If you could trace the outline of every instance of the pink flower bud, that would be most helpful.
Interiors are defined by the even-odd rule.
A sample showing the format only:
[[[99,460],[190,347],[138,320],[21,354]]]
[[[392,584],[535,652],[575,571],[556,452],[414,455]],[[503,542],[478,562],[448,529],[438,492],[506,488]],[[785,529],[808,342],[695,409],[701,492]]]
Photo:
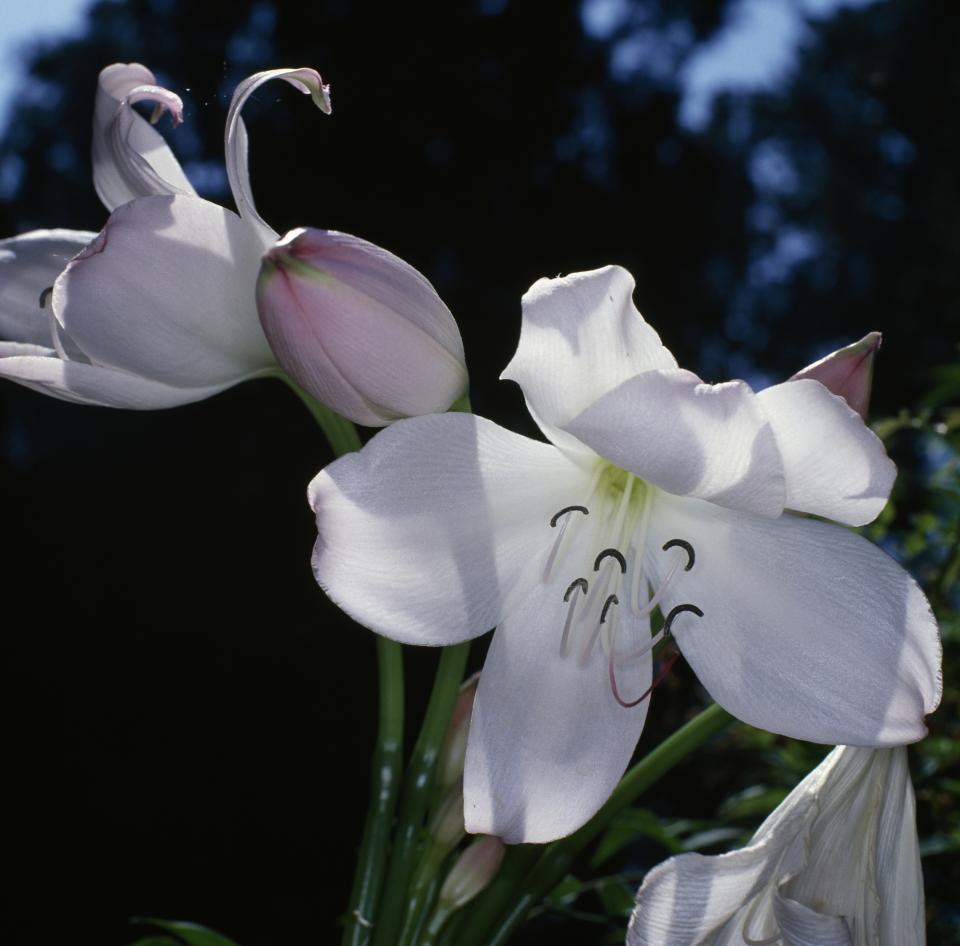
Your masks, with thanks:
[[[478,672],[463,682],[454,706],[438,765],[438,785],[441,790],[447,790],[463,776],[466,749],[473,704],[479,679]]]
[[[789,380],[808,379],[817,380],[834,394],[843,397],[852,409],[865,418],[868,408],[871,389],[874,357],[881,344],[881,333],[871,332],[858,342],[835,351],[793,375]]]
[[[455,320],[428,280],[406,262],[374,244],[342,232],[297,228],[274,245],[264,257],[257,286],[257,307],[265,334],[281,366],[306,392],[347,419],[368,426],[383,426],[403,417],[445,411],[466,392],[467,376],[462,342]]]
[[[491,836],[481,836],[475,840],[460,856],[446,878],[439,894],[439,901],[441,909],[448,911],[459,909],[483,891],[493,879],[498,871],[505,852],[505,845],[499,837]]]

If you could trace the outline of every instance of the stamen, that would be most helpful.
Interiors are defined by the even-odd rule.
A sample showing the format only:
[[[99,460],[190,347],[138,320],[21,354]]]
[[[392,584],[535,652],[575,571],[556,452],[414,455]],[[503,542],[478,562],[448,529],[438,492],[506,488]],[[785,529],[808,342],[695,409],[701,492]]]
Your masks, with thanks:
[[[668,614],[665,620],[664,627],[665,633],[672,633],[672,623],[680,613],[688,612],[692,613],[701,618],[703,617],[703,611],[698,607],[692,604],[686,603],[674,607]]]
[[[548,583],[560,552],[570,522],[570,518],[564,518],[561,528],[545,562],[543,577],[543,583]],[[586,515],[590,515],[587,507],[579,505],[571,505],[559,510],[550,520],[551,527],[555,529],[560,518],[571,512],[580,512]]]
[[[690,571],[695,563],[695,552],[693,546],[688,542],[682,539],[671,539],[663,545],[662,550],[667,551],[673,547],[679,547],[684,549],[688,555],[688,562],[685,567],[685,571]]]
[[[53,286],[49,286],[42,290],[39,296],[39,306],[41,310],[45,308],[48,301],[53,291]]]
[[[588,581],[584,578],[581,577],[574,580],[570,585],[566,591],[563,598],[564,602],[568,601],[573,590],[578,587],[581,587],[585,595],[588,590]]]
[[[589,511],[585,506],[579,505],[572,505],[565,507],[554,514],[550,521],[550,526],[555,528],[559,519],[566,514],[573,511],[577,511],[581,512],[585,515],[589,515]]]
[[[577,597],[573,596],[568,609],[561,638],[560,647],[560,657],[566,657],[568,651],[568,645],[570,633],[576,608]],[[585,597],[588,590],[588,584],[587,580],[581,577],[574,580],[567,589],[564,595],[564,602],[568,601],[576,588],[580,589]]]
[[[608,557],[615,558],[620,566],[621,574],[625,574],[627,569],[626,561],[624,556],[618,549],[610,547],[603,550],[596,557],[593,568],[594,572],[598,571],[603,560]]]
[[[616,594],[610,594],[606,600],[601,611],[600,624],[605,624],[607,613],[610,607],[615,604],[619,604],[619,600]]]
[[[643,617],[651,613],[661,600],[679,572],[682,562],[678,560],[671,568],[666,577],[657,590],[648,600],[645,605],[641,608],[637,599],[631,593],[631,606],[636,617]],[[687,553],[688,560],[683,570],[690,571],[695,561],[695,553],[691,543],[681,539],[674,539],[667,542],[663,547],[664,552],[675,546],[684,549]],[[637,591],[636,582],[634,582],[632,592]]]
[[[621,696],[617,685],[615,664],[618,660],[622,663],[632,661],[651,650],[659,641],[672,634],[672,624],[679,614],[688,612],[702,618],[703,611],[693,604],[685,603],[671,609],[660,631],[652,638],[650,642],[638,651],[623,658],[618,658],[615,651],[616,629],[611,630],[608,657],[608,676],[613,696],[620,705],[626,708],[635,707],[648,697],[653,690],[665,677],[679,656],[679,650],[672,654],[665,662],[658,675],[640,697],[631,701],[625,701]]]

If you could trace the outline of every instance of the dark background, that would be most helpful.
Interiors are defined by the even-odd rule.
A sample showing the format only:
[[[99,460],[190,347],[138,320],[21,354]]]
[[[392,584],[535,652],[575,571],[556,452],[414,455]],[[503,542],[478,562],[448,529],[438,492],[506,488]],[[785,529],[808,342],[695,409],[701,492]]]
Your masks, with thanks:
[[[0,237],[37,227],[100,228],[106,217],[89,181],[89,130],[97,71],[112,61],[141,61],[186,101],[185,124],[167,136],[203,196],[230,204],[222,163],[223,119],[232,89],[246,74],[276,66],[315,66],[332,86],[334,113],[329,119],[280,82],[263,89],[244,113],[251,133],[253,186],[260,212],[278,231],[308,224],[355,233],[395,251],[430,277],[458,319],[465,340],[474,410],[533,435],[516,387],[496,381],[517,343],[521,294],[537,277],[618,262],[635,273],[638,305],[682,363],[711,381],[741,376],[762,386],[877,328],[885,334],[872,401],[876,417],[921,404],[941,378],[931,369],[956,362],[960,306],[960,22],[949,0],[884,0],[806,22],[795,65],[774,89],[719,95],[706,127],[694,131],[677,123],[684,67],[735,7],[725,2],[356,2],[131,0],[93,5],[82,38],[40,44],[0,144]],[[0,920],[4,944],[126,943],[132,914],[195,920],[219,929],[246,946],[336,941],[364,806],[376,701],[373,637],[338,614],[314,585],[308,564],[315,529],[304,497],[307,482],[331,456],[304,408],[276,382],[256,382],[173,412],[139,413],[69,406],[6,383],[0,389],[0,520],[3,530],[4,755],[9,802],[3,854],[16,877],[12,903]],[[705,814],[738,782],[736,755],[716,768],[688,762],[653,803],[671,811]],[[670,730],[698,698],[685,667],[657,698],[643,746]],[[596,943],[596,927],[547,914],[523,942]],[[410,652],[410,719],[418,719],[435,654]]]

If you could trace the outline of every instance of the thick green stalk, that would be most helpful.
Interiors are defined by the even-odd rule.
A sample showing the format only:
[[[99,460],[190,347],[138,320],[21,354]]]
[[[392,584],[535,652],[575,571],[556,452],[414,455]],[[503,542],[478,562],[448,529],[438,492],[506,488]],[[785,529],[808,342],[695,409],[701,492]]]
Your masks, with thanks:
[[[458,937],[457,946],[503,946],[526,918],[531,909],[541,902],[568,873],[577,855],[604,831],[615,815],[632,803],[665,774],[694,750],[733,721],[732,717],[715,703],[707,708],[661,743],[628,771],[601,810],[577,832],[545,847],[534,868],[520,888],[514,884],[508,887],[495,882],[478,901]]]
[[[379,715],[377,741],[373,752],[369,803],[360,845],[357,864],[342,941],[343,946],[361,946],[369,940],[370,925],[375,922],[377,905],[384,878],[394,812],[396,805],[403,763],[404,689],[401,644],[377,635],[377,647],[379,678]]]
[[[419,736],[412,753],[404,784],[403,793],[386,882],[373,931],[372,946],[397,946],[408,900],[411,876],[418,859],[421,835],[430,798],[437,761],[463,675],[469,647],[467,642],[442,649],[433,688]]]
[[[401,644],[377,635],[379,705],[377,739],[372,758],[369,803],[358,854],[358,858],[342,942],[343,946],[362,946],[368,939],[383,881],[403,763],[404,681]],[[289,379],[284,379],[303,402],[323,431],[332,449],[338,457],[361,448],[362,444],[354,424],[315,400]]]

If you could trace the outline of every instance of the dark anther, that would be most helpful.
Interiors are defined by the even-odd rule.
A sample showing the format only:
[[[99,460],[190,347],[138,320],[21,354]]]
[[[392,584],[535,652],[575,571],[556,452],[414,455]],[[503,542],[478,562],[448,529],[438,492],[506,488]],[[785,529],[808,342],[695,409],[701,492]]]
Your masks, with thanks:
[[[619,600],[616,594],[609,595],[604,603],[601,613],[600,622],[602,624],[604,623],[609,609],[613,604],[619,604]]]
[[[622,553],[618,550],[614,548],[608,548],[601,551],[596,557],[594,567],[594,571],[598,571],[601,563],[606,557],[611,557],[616,559],[620,566],[621,574],[626,573],[626,562]]]
[[[671,633],[672,623],[679,614],[685,612],[690,612],[702,618],[703,614],[702,610],[693,604],[682,604],[673,608],[667,615],[663,628],[665,637]]]
[[[40,309],[44,309],[49,298],[52,294],[53,290],[53,285],[43,289],[39,296],[39,305]]]
[[[695,552],[693,546],[687,541],[680,539],[671,539],[662,546],[664,552],[673,547],[678,547],[683,549],[687,552],[688,558],[688,562],[685,567],[685,571],[690,571],[695,563]]]
[[[556,527],[557,523],[562,516],[569,512],[576,511],[582,512],[585,515],[589,515],[589,511],[586,507],[579,505],[570,505],[572,506],[565,507],[554,514],[550,521],[550,527]]]
[[[564,602],[568,601],[575,588],[580,587],[585,595],[588,591],[588,581],[584,578],[580,577],[571,582],[564,595]]]

